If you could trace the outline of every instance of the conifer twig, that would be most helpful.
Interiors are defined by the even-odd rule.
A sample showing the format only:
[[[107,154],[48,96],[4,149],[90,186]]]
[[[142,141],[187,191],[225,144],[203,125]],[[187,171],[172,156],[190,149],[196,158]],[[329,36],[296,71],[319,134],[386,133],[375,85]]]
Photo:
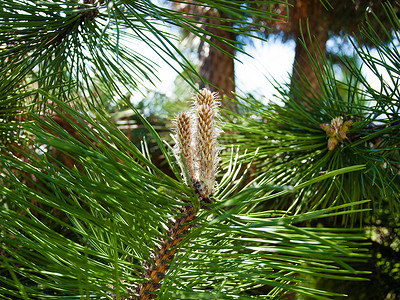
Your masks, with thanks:
[[[219,105],[219,100],[216,95],[208,90],[204,89],[199,93],[194,100],[194,111],[191,113],[179,113],[175,121],[175,137],[176,143],[175,150],[175,154],[182,170],[182,174],[188,184],[192,184],[197,196],[202,203],[211,203],[210,197],[214,191],[215,181],[218,159],[217,137],[220,131],[216,125],[217,109]],[[168,238],[162,240],[159,248],[154,255],[153,260],[148,266],[143,277],[147,280],[140,284],[137,290],[139,295],[138,299],[143,300],[149,300],[157,297],[157,292],[161,286],[161,282],[167,273],[174,258],[178,250],[179,245],[184,237],[189,234],[198,213],[193,206],[183,206],[180,210],[183,215],[171,221],[171,226],[167,233]],[[185,178],[187,173],[190,178]]]
[[[154,257],[153,262],[146,271],[145,278],[150,279],[149,281],[142,283],[139,289],[139,300],[149,300],[157,297],[156,291],[161,287],[161,281],[165,276],[166,272],[169,270],[170,264],[173,261],[174,257],[178,250],[177,246],[179,245],[185,235],[190,234],[190,230],[193,226],[191,222],[196,218],[197,214],[194,210],[193,206],[187,206],[180,209],[184,215],[182,217],[178,217],[172,224],[171,229],[167,232],[169,239],[163,239],[160,248]]]

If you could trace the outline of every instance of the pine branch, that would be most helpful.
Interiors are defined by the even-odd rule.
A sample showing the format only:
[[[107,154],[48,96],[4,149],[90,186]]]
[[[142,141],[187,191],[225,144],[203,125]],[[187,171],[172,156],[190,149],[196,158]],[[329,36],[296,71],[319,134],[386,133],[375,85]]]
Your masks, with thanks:
[[[181,165],[182,173],[182,177],[186,179],[186,173],[189,177],[186,183],[191,183],[197,196],[202,204],[202,208],[206,208],[214,199],[210,198],[214,190],[217,165],[218,159],[217,138],[219,134],[215,119],[220,102],[216,94],[206,89],[202,89],[195,98],[194,105],[194,112],[190,113],[179,113],[175,121],[176,130],[175,137],[176,141],[175,152],[177,159]],[[148,280],[138,287],[139,299],[144,300],[152,299],[156,297],[156,291],[161,287],[160,283],[169,269],[170,264],[173,260],[183,238],[189,234],[195,220],[197,213],[193,205],[181,207],[180,211],[185,215],[170,221],[171,227],[167,232],[168,238],[162,240],[161,244],[157,252],[154,256],[153,262],[148,265],[144,278]],[[196,125],[191,125],[193,121]]]
[[[176,218],[176,220],[171,222],[171,227],[167,234],[169,238],[167,239],[163,239],[158,251],[154,256],[153,263],[151,263],[146,271],[144,278],[149,280],[140,285],[138,289],[139,297],[140,300],[149,300],[157,297],[156,291],[161,287],[160,283],[164,278],[179,248],[181,242],[184,237],[189,234],[191,229],[194,225],[192,221],[194,221],[197,215],[193,206],[181,207],[181,212],[184,216]]]

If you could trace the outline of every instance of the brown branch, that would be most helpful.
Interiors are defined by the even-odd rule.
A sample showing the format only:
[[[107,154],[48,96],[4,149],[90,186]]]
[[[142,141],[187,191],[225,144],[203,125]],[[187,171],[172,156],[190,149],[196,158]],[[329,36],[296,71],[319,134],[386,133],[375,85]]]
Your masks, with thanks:
[[[166,273],[169,269],[172,262],[177,252],[183,237],[190,233],[190,231],[193,226],[192,221],[196,218],[197,214],[195,211],[193,206],[187,206],[180,209],[184,216],[178,217],[173,223],[171,228],[168,233],[169,239],[163,239],[161,246],[152,263],[146,272],[144,278],[149,280],[142,283],[139,287],[139,295],[138,299],[143,300],[149,300],[157,297],[156,291],[161,287],[160,283],[164,278]]]

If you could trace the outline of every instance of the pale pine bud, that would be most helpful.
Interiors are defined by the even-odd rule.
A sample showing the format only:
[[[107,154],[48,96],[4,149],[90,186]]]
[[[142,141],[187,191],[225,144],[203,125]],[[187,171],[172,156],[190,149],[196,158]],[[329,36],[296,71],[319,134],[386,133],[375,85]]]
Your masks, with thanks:
[[[196,156],[199,178],[201,186],[199,190],[200,194],[203,198],[208,198],[213,193],[218,159],[218,150],[216,141],[219,131],[216,127],[216,123],[215,119],[216,113],[215,105],[207,105],[203,104],[197,106],[195,111],[197,123],[196,134],[196,141],[197,151]]]
[[[331,127],[334,132],[337,135],[335,136],[339,136],[339,133],[342,131],[343,119],[342,117],[338,117],[331,120]]]
[[[194,164],[192,146],[192,118],[190,114],[186,113],[179,113],[175,121],[177,146],[176,146],[178,155],[177,156],[183,170],[183,174],[185,174],[184,168],[184,164],[180,161],[181,159],[180,155],[182,156],[186,165],[189,177],[189,183],[195,178],[194,169]]]

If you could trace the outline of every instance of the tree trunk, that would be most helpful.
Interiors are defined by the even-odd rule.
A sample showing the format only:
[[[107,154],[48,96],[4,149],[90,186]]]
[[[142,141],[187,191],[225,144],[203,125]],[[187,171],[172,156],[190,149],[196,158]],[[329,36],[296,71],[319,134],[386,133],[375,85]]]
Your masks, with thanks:
[[[321,90],[319,82],[321,79],[321,74],[318,74],[317,68],[323,71],[319,68],[322,59],[326,52],[326,43],[328,39],[329,23],[325,20],[321,20],[324,8],[320,1],[296,1],[295,7],[293,9],[294,17],[295,15],[294,22],[300,23],[297,34],[295,53],[291,84],[292,91],[295,85],[299,86],[306,97],[310,97],[315,98],[315,95],[320,94]],[[303,41],[312,56],[311,60],[302,42],[300,42],[303,35]]]
[[[235,44],[236,37],[233,32],[224,30],[220,27],[232,28],[233,23],[218,18],[229,19],[229,16],[221,11],[204,6],[195,4],[198,1],[186,0],[175,4],[176,9],[182,12],[188,13],[188,17],[200,22],[199,26],[210,34],[206,37],[210,43],[215,45],[214,47],[202,39],[198,49],[199,57],[199,73],[202,78],[200,89],[205,87],[214,92],[218,92],[221,97],[223,107],[232,110],[237,111],[237,106],[227,98],[234,98],[235,86],[234,59],[235,51],[230,44]],[[228,43],[228,45],[223,42],[218,41],[216,36]],[[220,49],[226,52],[224,54]]]
[[[206,87],[212,91],[220,92],[219,93],[222,99],[222,107],[236,111],[238,106],[227,98],[235,98],[234,94],[235,90],[235,83],[234,60],[235,50],[229,45],[227,45],[220,41],[210,35],[209,41],[219,47],[229,54],[229,55],[214,47],[209,44],[202,42],[199,48],[199,73],[204,80],[201,87]],[[235,40],[235,34],[234,33],[217,28],[206,26],[205,28],[210,34],[215,35],[231,43]],[[209,22],[213,24],[228,26],[233,26],[218,20],[210,19]],[[213,13],[217,16],[222,17],[228,17],[215,10]],[[210,13],[206,14],[211,17]]]

